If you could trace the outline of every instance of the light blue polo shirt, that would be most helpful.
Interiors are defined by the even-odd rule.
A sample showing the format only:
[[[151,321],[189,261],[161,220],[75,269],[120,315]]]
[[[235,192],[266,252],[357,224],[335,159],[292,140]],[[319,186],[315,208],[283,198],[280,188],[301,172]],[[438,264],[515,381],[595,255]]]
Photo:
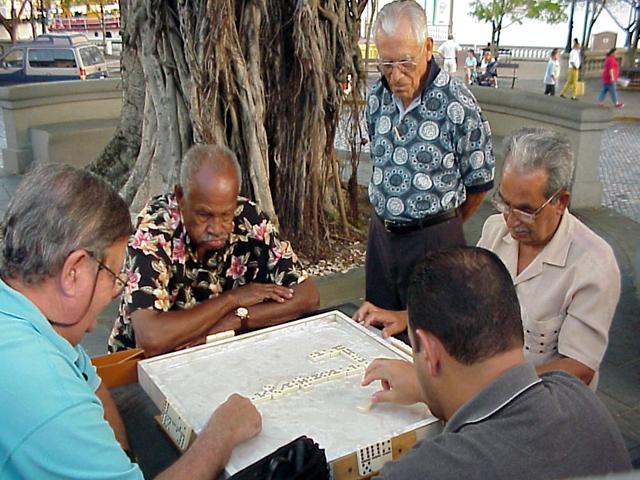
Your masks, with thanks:
[[[0,281],[0,479],[139,479],[143,477],[139,467],[131,462],[119,445],[111,428],[105,420],[102,404],[94,392],[100,386],[100,380],[85,351],[81,346],[74,347],[56,332],[38,309],[24,296]]]

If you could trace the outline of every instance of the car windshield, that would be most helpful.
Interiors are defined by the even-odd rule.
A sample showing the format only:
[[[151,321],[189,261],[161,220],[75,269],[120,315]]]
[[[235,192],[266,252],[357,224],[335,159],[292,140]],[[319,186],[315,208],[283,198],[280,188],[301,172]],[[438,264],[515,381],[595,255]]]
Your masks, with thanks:
[[[101,51],[97,47],[93,46],[89,46],[80,49],[80,55],[84,66],[91,66],[105,63],[104,57]]]

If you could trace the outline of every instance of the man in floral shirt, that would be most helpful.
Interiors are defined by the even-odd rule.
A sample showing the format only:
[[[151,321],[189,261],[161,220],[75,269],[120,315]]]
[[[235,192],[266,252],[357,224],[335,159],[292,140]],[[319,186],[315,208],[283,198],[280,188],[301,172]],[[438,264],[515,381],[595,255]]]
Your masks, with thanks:
[[[250,201],[238,196],[241,181],[240,168],[234,154],[225,147],[199,145],[191,148],[183,160],[180,181],[174,192],[153,198],[138,216],[137,229],[129,243],[126,261],[129,281],[123,293],[119,314],[109,340],[109,352],[137,346],[143,348],[148,356],[203,342],[207,335],[221,331],[253,329],[288,321],[319,304],[318,290],[312,280],[306,279],[296,256],[289,243],[280,239],[275,225]]]

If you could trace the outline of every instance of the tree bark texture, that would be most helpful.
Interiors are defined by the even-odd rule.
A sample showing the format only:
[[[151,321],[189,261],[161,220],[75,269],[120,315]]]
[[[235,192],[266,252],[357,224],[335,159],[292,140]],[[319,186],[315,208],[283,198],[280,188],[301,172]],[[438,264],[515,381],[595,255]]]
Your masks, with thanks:
[[[333,142],[341,104],[340,84],[351,74],[354,84],[359,84],[361,67],[358,49],[359,17],[366,2],[351,0],[130,0],[123,16],[126,41],[123,46],[123,82],[125,102],[120,127],[104,154],[90,167],[117,186],[134,211],[140,209],[151,196],[170,190],[178,180],[182,156],[193,143],[225,144],[236,153],[243,172],[243,193],[255,200],[289,237],[299,241],[312,239],[316,245],[325,233],[323,201],[332,187]]]

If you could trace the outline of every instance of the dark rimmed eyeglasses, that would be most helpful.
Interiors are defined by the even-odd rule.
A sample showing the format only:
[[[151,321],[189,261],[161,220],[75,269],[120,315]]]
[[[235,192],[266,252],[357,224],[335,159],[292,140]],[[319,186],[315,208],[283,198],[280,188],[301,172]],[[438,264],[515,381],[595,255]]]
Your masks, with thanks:
[[[118,273],[117,273],[112,270],[105,264],[100,260],[94,252],[87,250],[87,252],[91,258],[97,262],[99,270],[104,270],[112,276],[114,280],[114,285],[118,290],[122,290],[128,283],[128,274],[124,269]]]
[[[560,189],[551,196],[538,208],[532,212],[527,212],[516,208],[506,203],[500,194],[499,189],[496,189],[491,200],[492,204],[497,211],[505,215],[512,213],[522,222],[528,224],[533,224],[538,216],[546,206],[547,206],[565,189]]]

